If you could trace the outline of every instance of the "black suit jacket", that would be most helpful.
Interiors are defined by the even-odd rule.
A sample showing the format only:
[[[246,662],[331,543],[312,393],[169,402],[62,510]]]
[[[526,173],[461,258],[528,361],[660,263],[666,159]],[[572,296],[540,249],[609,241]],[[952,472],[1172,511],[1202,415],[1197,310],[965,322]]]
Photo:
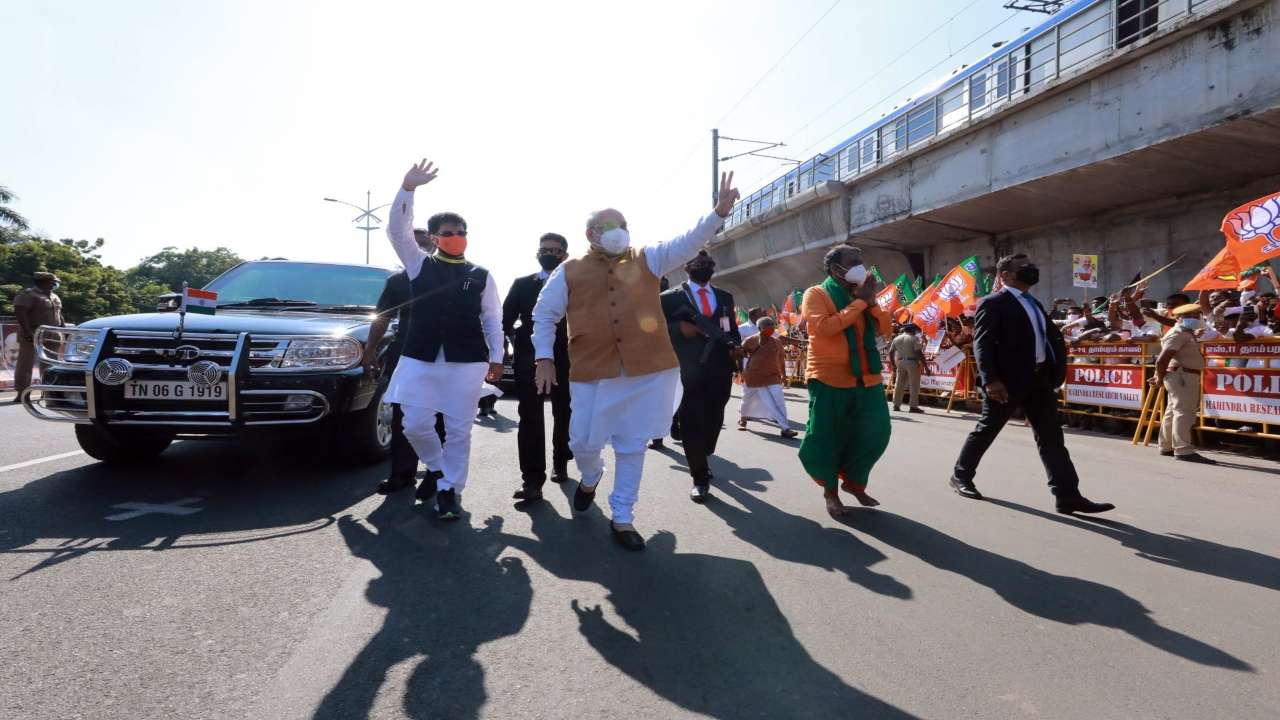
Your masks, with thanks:
[[[535,358],[535,351],[532,343],[533,323],[532,313],[544,283],[536,273],[531,275],[518,278],[514,281],[503,302],[503,332],[512,341],[514,361],[517,365],[533,365]],[[554,349],[555,362],[559,374],[567,374],[569,365],[566,321],[562,319],[558,324]]]
[[[974,353],[981,385],[985,385],[998,380],[1004,383],[1011,397],[1022,395],[1031,385],[1036,369],[1035,331],[1021,301],[1013,292],[1005,290],[982,299],[978,307],[975,324]],[[1067,352],[1063,337],[1057,326],[1050,320],[1039,302],[1034,302],[1043,317],[1047,341],[1054,357],[1045,360],[1053,364],[1057,387],[1065,381]]]
[[[731,374],[737,370],[728,346],[718,341],[700,336],[686,339],[679,329],[679,319],[675,317],[682,308],[691,308],[696,314],[701,314],[701,310],[688,295],[688,283],[682,283],[659,295],[672,344],[680,363],[682,378],[686,384],[699,381],[705,373],[720,374]],[[728,334],[740,344],[741,338],[738,328],[733,295],[712,285],[716,300],[716,308],[711,319],[720,327],[726,327],[721,318],[727,318]],[[701,363],[703,348],[709,342],[715,344],[705,364]]]

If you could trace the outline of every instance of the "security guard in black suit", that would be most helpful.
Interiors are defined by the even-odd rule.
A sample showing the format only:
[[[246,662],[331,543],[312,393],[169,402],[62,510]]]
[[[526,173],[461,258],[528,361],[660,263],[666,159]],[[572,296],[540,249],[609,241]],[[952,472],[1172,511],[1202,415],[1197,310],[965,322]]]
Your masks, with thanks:
[[[738,370],[742,352],[734,299],[730,293],[710,285],[716,262],[704,250],[684,267],[690,280],[660,295],[673,347],[680,363],[683,394],[678,413],[681,438],[693,484],[690,496],[694,502],[703,503],[708,496],[711,477],[708,460],[715,450],[724,419],[725,407],[730,397],[733,377]],[[704,328],[707,323],[720,330],[718,334]]]
[[[568,242],[563,236],[555,233],[546,233],[540,237],[537,258],[542,271],[515,280],[503,303],[503,329],[513,346],[513,359],[518,402],[519,425],[517,439],[523,486],[512,496],[523,503],[542,499],[542,488],[546,480],[545,426],[544,395],[538,394],[534,381],[535,351],[532,342],[533,321],[532,314],[540,292],[547,278],[568,256]],[[553,419],[552,442],[553,471],[552,480],[559,484],[567,479],[567,465],[573,456],[568,446],[570,412],[569,363],[566,323],[563,319],[557,327],[554,349],[557,381],[550,394]]]

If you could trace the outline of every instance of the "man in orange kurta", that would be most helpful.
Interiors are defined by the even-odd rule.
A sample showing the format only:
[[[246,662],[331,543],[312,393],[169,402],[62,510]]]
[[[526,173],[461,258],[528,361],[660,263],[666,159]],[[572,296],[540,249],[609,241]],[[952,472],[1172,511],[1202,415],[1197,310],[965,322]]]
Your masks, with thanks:
[[[809,399],[809,420],[799,459],[814,481],[823,486],[828,512],[836,517],[846,511],[838,496],[838,488],[850,493],[865,507],[880,504],[865,492],[871,469],[887,447],[891,430],[881,375],[882,365],[875,337],[889,334],[891,322],[875,301],[876,282],[863,266],[861,252],[856,246],[840,245],[828,252],[824,259],[827,278],[804,293],[801,313],[808,328],[810,342],[807,365]]]

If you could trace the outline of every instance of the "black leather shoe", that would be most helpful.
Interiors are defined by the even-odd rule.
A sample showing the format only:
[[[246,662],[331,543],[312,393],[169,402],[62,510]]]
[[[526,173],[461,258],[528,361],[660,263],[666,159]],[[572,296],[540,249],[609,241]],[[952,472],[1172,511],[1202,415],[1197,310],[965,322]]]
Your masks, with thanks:
[[[457,503],[456,494],[456,490],[450,489],[437,493],[436,499],[436,507],[437,517],[442,520],[449,521],[456,521],[460,516],[460,510]]]
[[[512,498],[518,501],[525,502],[535,502],[543,499],[543,495],[541,487],[534,487],[527,485],[514,492]]]
[[[1167,457],[1173,457],[1175,453],[1171,450],[1162,450],[1158,453],[1162,456]]]
[[[611,532],[615,540],[624,548],[629,551],[642,551],[645,547],[645,542],[642,536],[636,530],[619,530],[611,524]]]
[[[910,415],[911,414],[927,414],[922,409],[918,408],[913,408],[909,410]]]
[[[664,442],[662,438],[657,438],[651,440],[648,445],[648,449],[662,449],[664,446]]]
[[[799,433],[796,431],[788,428],[780,431],[780,435],[781,437],[789,439],[797,437]]]
[[[695,483],[690,492],[690,499],[694,502],[700,504],[705,503],[709,496],[709,484],[699,484]]]
[[[982,499],[983,497],[972,481],[961,480],[952,475],[949,481],[950,485],[956,493],[966,498],[973,499]]]
[[[1179,461],[1211,465],[1218,465],[1217,461],[1211,459],[1203,456],[1197,453],[1192,453],[1187,455],[1175,456],[1175,459]]]
[[[1056,511],[1063,514],[1080,513],[1099,513],[1112,510],[1116,507],[1110,503],[1097,503],[1090,501],[1082,496],[1078,496],[1071,498],[1059,498],[1056,502]]]
[[[590,508],[594,501],[596,492],[594,488],[589,492],[585,491],[580,481],[575,491],[573,501],[573,506],[576,511],[580,512],[584,512]]]
[[[396,478],[389,478],[383,481],[377,486],[376,491],[378,494],[387,495],[413,486],[415,482],[415,478],[411,476]]]
[[[559,484],[568,481],[569,479],[567,467],[556,468],[550,479],[553,482]]]
[[[428,471],[419,486],[415,494],[416,499],[424,501],[430,500],[436,495],[437,485],[437,481],[443,477],[443,473],[439,471]]]

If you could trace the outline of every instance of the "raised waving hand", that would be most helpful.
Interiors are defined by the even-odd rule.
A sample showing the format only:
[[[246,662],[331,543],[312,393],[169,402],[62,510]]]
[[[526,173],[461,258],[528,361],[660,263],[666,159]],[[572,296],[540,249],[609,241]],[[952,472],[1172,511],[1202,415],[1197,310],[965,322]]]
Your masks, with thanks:
[[[420,162],[412,166],[406,173],[402,182],[402,189],[412,192],[418,187],[429,183],[436,178],[438,171],[431,162],[424,157]]]
[[[735,203],[740,197],[740,193],[733,185],[733,172],[726,173],[721,173],[720,185],[718,195],[718,200],[714,209],[717,214],[722,218],[727,218],[731,213]]]

